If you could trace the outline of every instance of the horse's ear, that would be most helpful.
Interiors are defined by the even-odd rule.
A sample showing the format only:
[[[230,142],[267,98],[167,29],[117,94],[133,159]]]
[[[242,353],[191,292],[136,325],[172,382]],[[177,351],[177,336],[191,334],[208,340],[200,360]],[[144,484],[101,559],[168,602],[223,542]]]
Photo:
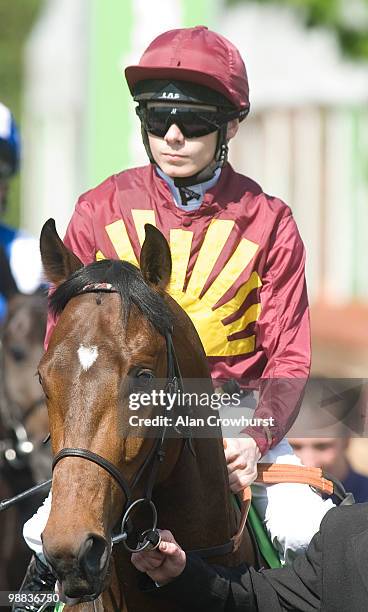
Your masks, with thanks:
[[[140,261],[140,265],[141,271],[146,282],[157,286],[164,289],[167,285],[170,279],[172,267],[172,263],[169,245],[163,235],[157,228],[150,224],[145,224],[145,239],[141,250]]]
[[[84,266],[78,257],[64,245],[57,232],[54,219],[50,218],[44,225],[41,231],[40,240],[40,245],[41,257],[46,277],[52,284],[57,285],[64,281],[74,272]]]

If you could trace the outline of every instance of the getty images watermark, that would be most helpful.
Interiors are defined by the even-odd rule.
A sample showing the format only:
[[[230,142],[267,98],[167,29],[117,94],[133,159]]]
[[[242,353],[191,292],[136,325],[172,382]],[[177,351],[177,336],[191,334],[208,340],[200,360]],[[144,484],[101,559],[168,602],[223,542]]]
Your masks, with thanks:
[[[240,437],[248,427],[268,429],[268,433],[278,435],[279,428],[295,419],[288,435],[293,438],[328,438],[368,437],[368,379],[341,379],[319,378],[304,379],[293,378],[238,380],[230,392],[224,389],[227,381],[214,381],[215,391],[208,379],[183,379],[179,388],[173,390],[166,379],[141,380],[132,377],[127,386],[122,386],[121,399],[123,403],[119,415],[119,427],[122,436],[156,437],[162,434],[163,427],[167,428],[166,436],[177,437],[178,433],[198,437]]]
[[[190,428],[198,429],[217,428],[235,428],[240,430],[249,427],[275,427],[275,421],[273,417],[265,418],[258,418],[254,416],[253,396],[247,398],[241,393],[232,393],[186,392],[179,389],[173,392],[169,392],[164,389],[153,389],[148,392],[130,393],[129,398],[129,409],[135,413],[128,416],[129,427],[151,427],[155,428],[170,427],[175,429]],[[150,407],[150,414],[140,414]]]

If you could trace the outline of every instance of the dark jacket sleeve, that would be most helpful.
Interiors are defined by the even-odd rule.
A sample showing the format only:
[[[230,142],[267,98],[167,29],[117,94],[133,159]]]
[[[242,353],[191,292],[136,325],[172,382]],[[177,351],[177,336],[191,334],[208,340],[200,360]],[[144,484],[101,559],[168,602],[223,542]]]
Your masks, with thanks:
[[[322,536],[320,530],[313,538],[305,554],[299,556],[294,562],[292,567],[281,568],[272,570],[264,570],[258,573],[253,570],[251,571],[254,593],[259,593],[262,589],[262,579],[266,581],[277,594],[278,600],[282,610],[294,610],[302,612],[313,612],[321,609],[322,577],[322,546],[321,548]],[[321,526],[322,527],[325,519],[323,519]],[[259,607],[259,610],[267,609]]]
[[[157,597],[182,602],[184,610],[198,611],[209,610],[213,612],[284,612],[288,611],[313,612],[320,610],[321,602],[322,566],[321,535],[319,531],[313,538],[305,554],[297,558],[292,567],[258,571],[243,565],[236,568],[227,568],[208,565],[200,559],[188,555],[186,567],[182,574],[168,585],[158,588],[147,577],[142,585],[143,590]]]
[[[181,603],[184,610],[191,610],[191,612],[203,612],[203,610],[211,610],[211,612],[238,612],[245,611],[254,612],[258,610],[252,590],[252,585],[250,581],[245,580],[243,585],[243,580],[248,574],[248,568],[244,564],[236,568],[228,568],[217,566],[211,566],[195,556],[188,555],[185,569],[180,576],[167,585],[159,588],[145,575],[141,583],[141,589],[153,596]],[[266,583],[266,587],[272,595],[272,587]],[[278,607],[271,609],[277,612]]]

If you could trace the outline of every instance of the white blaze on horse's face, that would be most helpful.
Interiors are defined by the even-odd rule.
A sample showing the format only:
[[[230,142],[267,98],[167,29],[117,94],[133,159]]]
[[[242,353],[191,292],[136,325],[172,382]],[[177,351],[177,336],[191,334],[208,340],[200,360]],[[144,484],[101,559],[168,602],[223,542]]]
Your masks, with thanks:
[[[98,357],[98,348],[95,346],[86,347],[81,344],[77,352],[78,354],[79,360],[83,370],[86,371],[94,364]]]

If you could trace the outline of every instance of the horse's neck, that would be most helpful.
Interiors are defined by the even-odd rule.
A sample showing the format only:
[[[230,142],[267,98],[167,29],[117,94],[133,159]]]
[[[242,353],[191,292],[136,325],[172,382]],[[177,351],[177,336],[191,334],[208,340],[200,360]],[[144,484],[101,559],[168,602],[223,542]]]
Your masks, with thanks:
[[[156,504],[159,510],[159,525],[172,530],[178,541],[186,550],[190,550],[224,544],[233,536],[236,529],[236,516],[231,501],[223,450],[221,439],[194,439],[193,443],[194,455],[187,444],[184,448],[177,463],[169,478],[160,486],[156,487],[154,494]]]
[[[213,438],[193,439],[194,454],[187,443],[175,463],[170,476],[162,485],[156,487],[154,492],[155,502],[159,512],[159,525],[172,531],[181,545],[187,550],[210,547],[227,543],[236,531],[237,517],[232,503],[223,448],[222,437]],[[187,317],[175,311],[171,304],[178,317],[176,326],[177,334],[173,339],[183,379],[201,379],[201,391],[209,395],[213,392],[207,360],[198,335]],[[213,414],[209,407],[202,406],[200,416],[205,418]],[[175,455],[179,440],[170,440]],[[216,430],[217,435],[221,436],[221,430]]]

